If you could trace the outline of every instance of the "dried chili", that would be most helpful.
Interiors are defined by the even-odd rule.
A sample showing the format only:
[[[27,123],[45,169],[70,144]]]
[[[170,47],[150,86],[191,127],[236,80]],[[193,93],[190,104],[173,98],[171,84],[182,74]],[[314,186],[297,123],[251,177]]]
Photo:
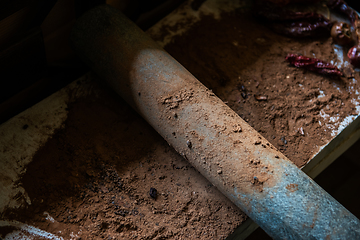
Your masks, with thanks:
[[[360,66],[360,21],[359,16],[355,10],[354,10],[349,6],[347,4],[344,0],[329,0],[327,4],[328,7],[333,10],[337,10],[337,11],[346,15],[351,22],[355,30],[355,32],[357,40],[357,44],[351,48],[350,48],[347,55],[349,59],[351,64],[355,67],[359,68]]]
[[[326,37],[330,35],[330,32],[332,24],[329,20],[324,17],[320,15],[316,20],[312,21],[310,20],[312,19],[295,22],[289,23],[283,22],[285,23],[274,23],[272,26],[273,30],[281,34],[291,37],[298,37],[296,38],[305,37]]]
[[[280,7],[271,3],[266,1],[259,0],[255,2],[255,9],[254,14],[260,17],[266,18],[267,20],[276,21],[294,21],[308,19],[313,19],[313,20],[317,19],[320,14],[313,12],[298,12],[292,11],[282,7]]]
[[[258,0],[255,5],[256,6],[255,15],[258,17],[264,18],[271,21],[270,26],[272,29],[280,34],[286,35],[292,37],[314,37],[329,36],[332,24],[329,20],[322,15],[314,12],[296,12],[282,8],[268,2]]]
[[[301,67],[309,70],[315,72],[326,75],[339,76],[343,76],[343,75],[342,71],[335,66],[330,63],[317,59],[295,54],[289,54],[285,57],[288,62],[296,67]]]
[[[348,58],[349,58],[350,62],[354,67],[359,68],[360,66],[360,45],[356,45],[351,48],[350,49],[347,54]]]
[[[355,10],[354,10],[343,0],[329,0],[327,3],[327,5],[330,9],[335,10],[344,14],[348,17],[352,24],[354,25],[357,20],[359,19],[358,16],[358,15]]]

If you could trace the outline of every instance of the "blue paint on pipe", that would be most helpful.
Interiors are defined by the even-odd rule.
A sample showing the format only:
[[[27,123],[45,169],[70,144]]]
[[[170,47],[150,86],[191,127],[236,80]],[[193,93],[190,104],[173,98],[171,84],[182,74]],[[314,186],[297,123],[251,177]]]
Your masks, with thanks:
[[[327,193],[322,189],[311,179],[292,164],[286,162],[288,161],[275,162],[269,159],[274,165],[283,169],[283,175],[281,181],[278,181],[275,186],[269,187],[263,186],[262,192],[253,191],[253,194],[245,194],[234,187],[234,197],[239,200],[237,203],[256,223],[275,239],[360,239],[360,221]],[[252,207],[242,206],[243,202]]]

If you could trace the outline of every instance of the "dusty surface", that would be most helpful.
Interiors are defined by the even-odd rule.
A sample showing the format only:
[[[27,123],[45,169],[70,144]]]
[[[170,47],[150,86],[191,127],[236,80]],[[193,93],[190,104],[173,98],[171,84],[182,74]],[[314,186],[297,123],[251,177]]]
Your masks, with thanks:
[[[167,144],[160,136],[125,103],[112,92],[104,90],[99,97],[91,96],[85,99],[80,99],[69,105],[68,116],[64,129],[58,131],[36,154],[19,184],[24,187],[32,202],[29,206],[23,199],[23,207],[18,211],[6,211],[1,217],[2,219],[15,220],[31,225],[66,239],[179,239],[225,239],[246,217],[239,209],[230,202]],[[0,236],[3,237],[16,228],[0,228]],[[152,190],[152,198],[150,194],[150,188],[156,188],[157,194]]]
[[[18,184],[24,188],[32,202],[29,206],[24,199],[18,198],[23,207],[17,211],[9,210],[2,213],[1,218],[20,221],[67,239],[224,239],[246,219],[245,215],[231,203],[180,156],[144,121],[110,90],[101,88],[100,95],[79,99],[69,104],[67,121],[63,127],[38,151]],[[331,39],[299,40],[282,37],[244,13],[236,12],[222,16],[220,21],[204,15],[203,20],[195,24],[187,33],[175,38],[166,46],[166,50],[276,147],[300,167],[330,139],[333,133],[346,116],[355,114],[354,98],[357,87],[358,72],[353,73],[354,78],[333,79],[289,66],[285,61],[286,54],[290,52],[313,56],[326,61],[334,61],[336,57]],[[0,227],[1,238],[17,228],[14,227]],[[171,108],[178,104],[166,98],[162,101]],[[265,180],[258,178],[253,180],[255,186]],[[235,132],[240,132],[242,127],[232,126]],[[289,191],[296,190],[297,185],[289,186]],[[353,69],[347,68],[348,74]]]
[[[172,42],[166,45],[165,49],[182,64],[198,79],[208,87],[246,121],[298,166],[303,166],[325,144],[334,137],[341,122],[348,116],[356,115],[356,108],[352,99],[357,99],[357,80],[360,72],[354,72],[350,65],[344,68],[346,75],[341,78],[331,78],[290,66],[285,60],[286,53],[295,53],[318,58],[329,62],[333,61],[340,64],[336,54],[341,54],[333,50],[334,46],[331,38],[301,40],[284,37],[275,33],[248,14],[241,12],[235,12],[222,15],[219,21],[210,16],[203,16],[202,20],[193,25],[185,34],[173,38]]]

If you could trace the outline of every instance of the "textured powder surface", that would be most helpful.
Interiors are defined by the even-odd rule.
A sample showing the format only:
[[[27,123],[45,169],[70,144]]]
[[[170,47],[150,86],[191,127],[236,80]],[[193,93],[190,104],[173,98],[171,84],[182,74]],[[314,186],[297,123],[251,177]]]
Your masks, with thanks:
[[[15,220],[31,225],[65,239],[224,239],[238,227],[247,217],[205,179],[167,144],[157,133],[120,98],[107,88],[94,84],[99,91],[84,98],[78,98],[68,104],[68,118],[63,126],[36,154],[18,184],[24,188],[31,200],[30,206],[20,196],[18,200],[24,204],[19,210],[9,209],[0,215],[2,219]],[[172,39],[164,48],[261,134],[298,166],[302,166],[325,144],[332,138],[333,133],[345,118],[356,114],[357,84],[360,74],[337,60],[342,50],[335,50],[331,38],[304,40],[287,38],[274,33],[260,22],[241,11],[224,14],[218,19],[202,15],[202,20],[192,25],[187,32]],[[284,59],[288,52],[301,54],[344,65],[350,74],[338,79],[323,76],[290,66]],[[0,237],[4,236],[17,227],[0,227]],[[178,25],[153,38],[158,41],[170,31],[175,31]]]
[[[358,98],[358,86],[359,72],[355,72],[348,63],[344,69],[347,73],[351,72],[352,78],[347,74],[341,78],[333,78],[290,66],[285,59],[287,53],[295,53],[318,58],[325,61],[341,64],[338,55],[346,55],[340,50],[334,51],[334,46],[331,38],[301,40],[284,37],[273,32],[262,23],[242,11],[222,15],[219,21],[210,16],[203,16],[202,20],[193,25],[186,33],[173,38],[172,42],[166,45],[165,49],[196,77],[208,87],[254,128],[298,166],[301,167],[319,151],[320,147],[328,143],[333,137],[341,123],[345,118],[357,115],[356,104],[353,100]]]
[[[240,225],[247,217],[209,182],[167,144],[159,135],[118,96],[110,90],[95,86],[100,89],[97,94],[75,100],[68,108],[68,118],[63,129],[59,130],[35,155],[33,160],[27,167],[27,171],[19,183],[25,190],[31,200],[31,206],[23,202],[23,206],[18,210],[9,209],[2,214],[2,219],[15,220],[31,225],[65,239],[164,239],[168,238],[181,239],[224,239]],[[0,237],[17,228],[0,227]],[[150,188],[155,188],[157,193],[154,199],[154,194],[150,195]]]

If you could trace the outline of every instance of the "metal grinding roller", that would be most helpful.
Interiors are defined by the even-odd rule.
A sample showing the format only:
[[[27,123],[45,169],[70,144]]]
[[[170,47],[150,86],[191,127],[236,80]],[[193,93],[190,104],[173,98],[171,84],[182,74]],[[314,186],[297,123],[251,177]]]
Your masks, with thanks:
[[[77,22],[72,32],[71,40],[75,50],[90,67],[135,109],[159,134],[225,195],[240,208],[274,239],[360,239],[360,221],[319,186],[242,119],[133,23],[117,10],[109,6],[104,5],[95,8],[84,14]]]

